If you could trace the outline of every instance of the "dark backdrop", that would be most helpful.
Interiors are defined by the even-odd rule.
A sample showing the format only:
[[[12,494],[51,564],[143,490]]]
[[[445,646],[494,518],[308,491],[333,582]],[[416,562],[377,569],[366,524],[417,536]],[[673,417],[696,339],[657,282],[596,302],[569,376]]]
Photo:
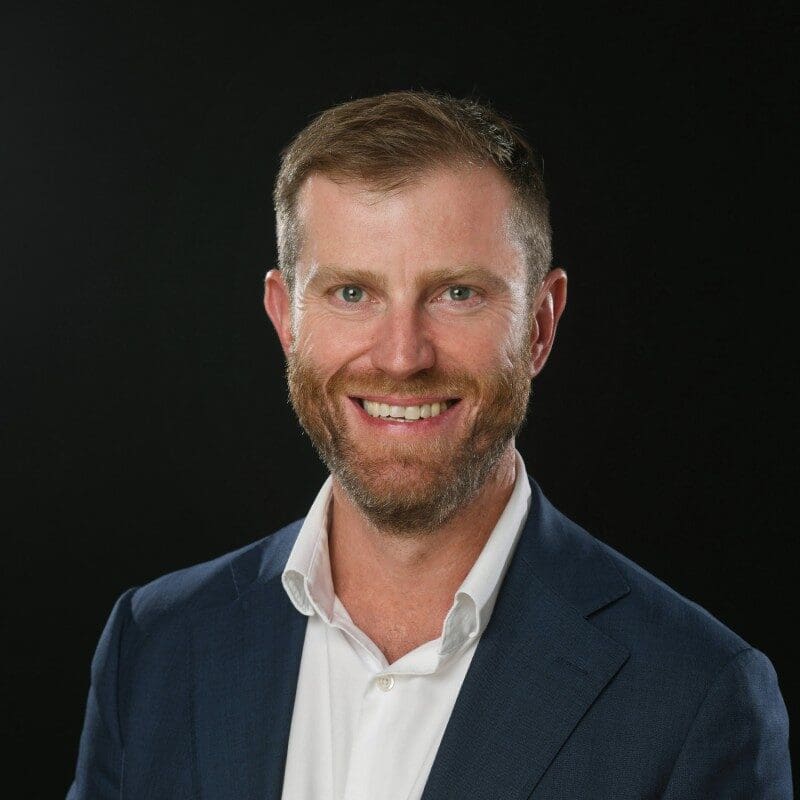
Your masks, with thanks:
[[[548,368],[534,384],[531,419],[518,444],[531,470],[555,504],[589,530],[700,604],[772,657],[788,704],[799,701],[788,627],[797,571],[789,550],[795,536],[795,352],[794,242],[787,184],[790,25],[783,5],[674,3],[664,12],[625,2],[616,9],[529,3],[526,11],[373,2],[367,11],[296,6],[273,15],[234,9],[168,11],[135,3],[6,11],[2,27],[3,151],[2,357],[3,485],[9,492],[2,527],[8,725],[23,754],[12,767],[38,797],[62,795],[70,781],[81,727],[91,654],[114,599],[128,587],[243,545],[303,514],[325,476],[285,401],[282,354],[261,306],[262,276],[275,259],[270,193],[281,147],[319,110],[345,99],[400,88],[440,89],[487,99],[522,126],[543,153],[555,234],[555,261],[570,274],[570,300]]]

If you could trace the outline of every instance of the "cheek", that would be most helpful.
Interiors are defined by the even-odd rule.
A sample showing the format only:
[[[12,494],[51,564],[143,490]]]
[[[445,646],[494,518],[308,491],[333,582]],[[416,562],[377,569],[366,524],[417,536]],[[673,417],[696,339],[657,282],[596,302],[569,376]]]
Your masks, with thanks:
[[[342,366],[357,360],[363,352],[368,351],[372,338],[366,330],[354,330],[350,327],[337,325],[335,320],[329,320],[323,323],[306,320],[298,326],[295,342],[297,356],[310,360],[327,373],[333,373]]]
[[[446,362],[458,364],[472,372],[486,371],[491,372],[501,369],[508,369],[518,363],[521,354],[524,355],[526,338],[523,324],[511,326],[504,321],[487,321],[489,322],[455,325],[440,331],[438,339],[440,357]]]

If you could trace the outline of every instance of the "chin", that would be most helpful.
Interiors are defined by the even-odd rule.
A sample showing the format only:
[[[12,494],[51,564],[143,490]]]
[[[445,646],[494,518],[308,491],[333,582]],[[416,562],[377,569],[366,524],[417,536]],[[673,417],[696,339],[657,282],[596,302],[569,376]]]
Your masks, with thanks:
[[[431,465],[389,463],[387,459],[383,464],[339,463],[333,472],[352,501],[375,527],[387,533],[399,536],[416,537],[438,529],[452,518],[458,510],[470,501],[480,483],[474,474],[462,474],[451,467],[448,471],[441,462]]]

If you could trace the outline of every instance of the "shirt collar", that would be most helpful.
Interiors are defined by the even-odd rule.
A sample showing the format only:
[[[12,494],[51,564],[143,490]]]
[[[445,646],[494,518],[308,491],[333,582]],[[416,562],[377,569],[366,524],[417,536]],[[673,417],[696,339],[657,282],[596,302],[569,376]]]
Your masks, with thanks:
[[[328,526],[328,511],[332,496],[332,477],[329,476],[321,487],[306,516],[290,554],[282,575],[282,583],[290,599],[299,612],[307,616],[313,616],[316,612],[328,623],[333,615],[334,593],[330,567],[327,530]]]
[[[530,485],[522,456],[516,450],[515,457],[515,483],[510,497],[493,530],[470,571],[455,594],[453,606],[445,619],[440,653],[445,654],[458,650],[465,641],[480,636],[485,629],[495,605],[498,593],[529,511],[531,495]]]
[[[492,613],[500,587],[529,510],[531,491],[524,462],[517,450],[515,456],[516,476],[512,493],[492,532],[470,571],[455,594],[453,604],[445,619],[438,652],[442,657],[454,653],[466,643],[482,634]],[[282,575],[283,586],[295,608],[307,617],[317,614],[329,625],[333,616],[335,595],[331,575],[327,533],[329,510],[332,494],[332,479],[330,475],[319,491],[302,525]]]

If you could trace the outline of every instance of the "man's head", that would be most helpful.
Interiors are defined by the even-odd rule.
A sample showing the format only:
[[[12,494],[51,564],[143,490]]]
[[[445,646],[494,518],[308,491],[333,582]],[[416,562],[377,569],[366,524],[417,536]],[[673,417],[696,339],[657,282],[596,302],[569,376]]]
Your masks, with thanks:
[[[351,102],[324,113],[286,149],[275,192],[281,270],[268,274],[264,302],[287,354],[290,397],[300,420],[329,469],[353,501],[378,528],[400,535],[418,535],[442,526],[476,495],[512,442],[525,417],[531,378],[544,366],[566,297],[566,277],[561,270],[551,270],[546,198],[529,148],[504,120],[475,103],[407,92]]]

